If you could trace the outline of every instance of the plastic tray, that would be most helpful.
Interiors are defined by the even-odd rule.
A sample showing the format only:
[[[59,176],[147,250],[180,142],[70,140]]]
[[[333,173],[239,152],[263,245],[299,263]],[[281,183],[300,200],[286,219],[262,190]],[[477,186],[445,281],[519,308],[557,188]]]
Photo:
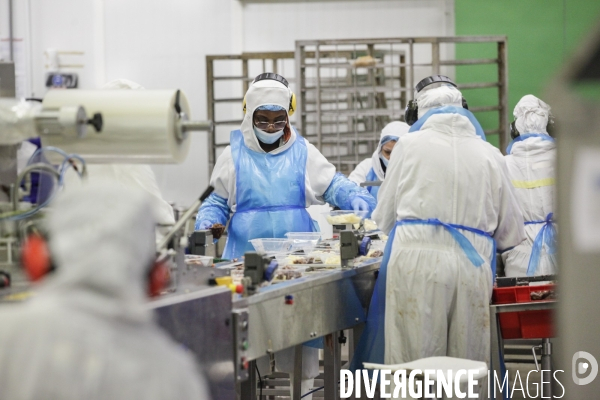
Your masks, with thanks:
[[[321,232],[289,232],[284,235],[291,241],[291,250],[293,252],[302,250],[304,253],[308,253],[312,252],[318,243],[321,237]]]
[[[213,263],[214,257],[210,256],[196,255],[185,255],[185,263],[189,265],[197,265],[207,267],[211,267]]]
[[[526,339],[549,338],[554,337],[552,314],[552,310],[536,310],[534,311],[524,311],[499,314],[499,321],[503,339]],[[535,301],[543,302],[547,300],[531,300],[531,292],[550,290],[555,290],[555,284],[547,284],[549,285],[526,286],[519,286],[499,288],[494,288],[493,293],[493,304],[504,304],[527,303]]]
[[[291,242],[289,239],[275,238],[262,238],[260,239],[253,239],[249,241],[253,246],[258,253],[269,254],[279,254],[291,251]]]
[[[367,211],[340,210],[332,211],[323,214],[329,224],[334,225],[352,224],[356,224],[360,223],[364,219],[365,219],[368,213]],[[346,222],[342,221],[335,221],[340,217],[344,216],[346,215],[354,215],[354,218]]]

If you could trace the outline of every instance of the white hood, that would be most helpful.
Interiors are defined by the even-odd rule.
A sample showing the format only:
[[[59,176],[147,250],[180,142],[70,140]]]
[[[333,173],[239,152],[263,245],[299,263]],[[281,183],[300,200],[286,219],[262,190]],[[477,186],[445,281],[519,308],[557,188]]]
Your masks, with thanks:
[[[418,116],[420,119],[428,110],[435,108],[452,105],[458,107],[462,107],[462,95],[460,91],[454,87],[448,84],[437,87],[427,87],[417,94]]]
[[[547,126],[550,116],[550,106],[538,98],[532,95],[527,95],[522,97],[515,107],[513,114],[516,120],[515,123],[516,127],[520,134],[535,133],[542,133],[547,134]]]
[[[97,314],[136,320],[150,320],[150,315],[143,306],[147,300],[147,274],[155,258],[154,219],[150,198],[145,192],[124,187],[107,180],[100,183],[93,183],[61,195],[55,202],[47,223],[50,237],[50,249],[57,271],[50,277],[42,290],[45,301],[53,299],[74,304]]]
[[[285,109],[289,116],[290,99],[292,95],[291,90],[281,83],[275,80],[265,79],[252,84],[249,88],[245,95],[246,103],[246,112],[242,121],[241,128],[246,146],[254,151],[264,153],[264,151],[260,146],[253,129],[253,114],[258,107],[265,105],[278,105]],[[272,153],[278,153],[290,147],[296,139],[296,132],[291,128],[291,137],[285,145],[271,152]]]
[[[385,176],[380,160],[379,156],[382,148],[382,140],[387,136],[394,136],[399,138],[405,134],[409,132],[410,126],[404,122],[398,121],[392,121],[385,126],[382,130],[379,143],[377,148],[372,156],[372,167],[379,180],[383,181]]]

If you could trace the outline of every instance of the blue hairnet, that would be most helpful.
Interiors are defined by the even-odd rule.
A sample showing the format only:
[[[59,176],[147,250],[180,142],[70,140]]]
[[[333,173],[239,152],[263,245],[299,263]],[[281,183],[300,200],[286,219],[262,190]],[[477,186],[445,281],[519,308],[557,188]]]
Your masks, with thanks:
[[[380,141],[380,145],[382,146],[391,141],[398,141],[399,139],[399,137],[398,136],[386,135]]]
[[[258,107],[256,110],[269,111],[285,111],[285,107],[284,109],[282,106],[271,104],[266,104],[268,105],[263,105]]]

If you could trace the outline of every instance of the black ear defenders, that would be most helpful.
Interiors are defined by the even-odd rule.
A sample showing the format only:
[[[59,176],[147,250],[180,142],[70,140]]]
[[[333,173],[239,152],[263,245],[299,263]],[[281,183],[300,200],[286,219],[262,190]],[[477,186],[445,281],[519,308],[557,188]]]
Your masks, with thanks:
[[[432,84],[439,83],[446,83],[451,85],[456,88],[457,86],[451,79],[446,76],[440,75],[432,75],[421,80],[415,87],[416,92],[418,93],[426,87]],[[409,125],[413,125],[418,119],[418,106],[416,100],[411,100],[407,105],[405,112],[405,122]],[[463,96],[462,101],[462,107],[468,110],[468,106],[467,102]]]
[[[516,127],[516,119],[510,123],[510,135],[513,140],[520,136],[520,133]],[[553,124],[549,118],[546,128],[548,135],[554,138],[554,133]]]
[[[287,88],[289,89],[289,84],[287,80],[282,76],[275,73],[264,73],[257,76],[253,81],[253,83],[263,80],[274,80],[283,84]],[[296,107],[296,97],[294,93],[290,90],[291,95],[290,96],[290,100],[289,107],[288,116],[292,116],[294,114]],[[246,98],[244,95],[243,104],[243,112],[246,113]]]
[[[515,120],[510,123],[510,135],[513,140],[519,136],[520,134],[516,127],[516,120]]]

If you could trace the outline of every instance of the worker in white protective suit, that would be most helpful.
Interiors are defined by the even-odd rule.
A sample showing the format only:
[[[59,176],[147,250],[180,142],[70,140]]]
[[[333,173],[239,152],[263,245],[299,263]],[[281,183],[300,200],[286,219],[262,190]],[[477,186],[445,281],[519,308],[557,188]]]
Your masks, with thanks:
[[[371,158],[367,158],[357,165],[357,166],[349,176],[349,180],[353,181],[359,185],[364,182],[382,181],[385,179],[385,175],[392,151],[399,138],[409,131],[410,126],[404,122],[398,121],[392,121],[385,126],[382,131],[380,141],[377,148]],[[376,200],[380,186],[367,186],[366,188]]]
[[[47,221],[50,254],[56,269],[35,289],[36,295],[25,303],[0,306],[0,399],[122,400],[139,399],[151,400],[194,399],[210,399],[207,388],[192,356],[171,340],[155,323],[147,307],[149,278],[155,258],[153,207],[148,195],[139,189],[123,188],[107,180],[59,194]]]
[[[155,175],[150,166],[143,164],[93,164],[87,166],[87,182],[94,182],[99,179],[109,179],[113,180],[121,187],[134,187],[139,188],[145,191],[151,196],[152,202],[158,225],[174,225],[174,215],[172,206],[167,202],[163,198],[157,183]],[[136,83],[126,79],[117,79],[107,83],[101,88],[107,90],[142,90],[145,88]],[[80,186],[80,178],[74,171],[70,171],[65,176],[65,187],[67,191],[71,188]],[[168,228],[159,228],[157,231],[157,240],[168,231]]]
[[[295,97],[284,77],[272,73],[264,73],[254,79],[244,98],[244,116],[241,129],[231,132],[230,143],[216,161],[211,180],[214,191],[203,203],[197,214],[195,230],[209,229],[215,223],[226,225],[229,221],[227,241],[223,257],[229,259],[241,257],[247,252],[254,250],[249,240],[257,238],[282,238],[288,232],[311,232],[320,230],[305,208],[311,205],[328,203],[344,210],[357,210],[371,212],[375,207],[375,200],[367,191],[336,172],[336,168],[311,144],[296,132],[288,120],[295,107]],[[302,394],[307,393],[318,373],[318,350],[304,345],[303,357]],[[293,348],[274,355],[278,370],[289,373],[293,371]]]
[[[431,356],[447,356],[489,362],[490,349],[489,304],[493,287],[496,250],[513,247],[524,239],[523,218],[513,192],[502,153],[484,140],[483,130],[471,112],[464,108],[461,93],[447,77],[432,77],[420,82],[416,99],[418,119],[411,128],[411,132],[401,137],[392,154],[373,217],[381,230],[390,235],[368,315],[368,322],[353,363],[355,367],[365,361],[389,364],[403,363]]]
[[[511,133],[513,140],[507,148],[506,162],[510,179],[524,216],[525,224],[526,240],[510,250],[503,253],[502,257],[505,267],[505,274],[510,277],[555,274],[557,270],[556,262],[556,228],[552,218],[555,207],[555,176],[556,146],[554,140],[547,132],[547,127],[551,117],[550,108],[546,103],[532,95],[526,95],[517,104],[513,113],[515,120],[511,125]]]

